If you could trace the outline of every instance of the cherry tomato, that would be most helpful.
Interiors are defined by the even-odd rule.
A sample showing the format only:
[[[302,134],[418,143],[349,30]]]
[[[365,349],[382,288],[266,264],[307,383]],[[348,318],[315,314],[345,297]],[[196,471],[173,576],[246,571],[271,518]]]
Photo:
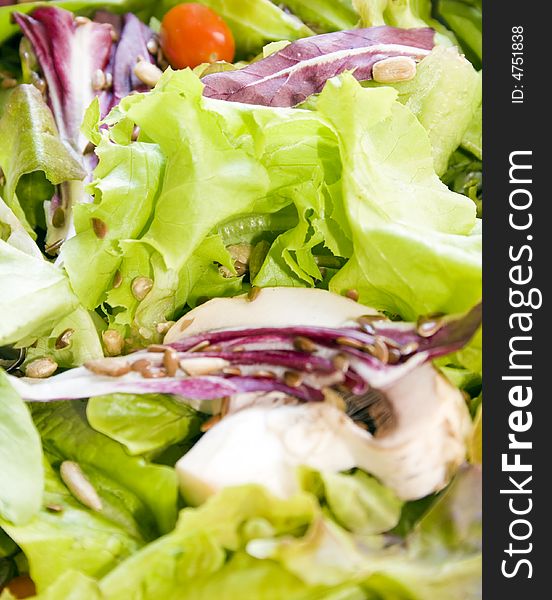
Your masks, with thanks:
[[[189,67],[193,68],[203,63],[210,63],[218,61],[232,62],[235,54],[235,45],[232,32],[222,18],[216,12],[201,4],[195,3],[179,4],[166,13],[163,19],[160,35],[161,45],[164,53],[171,66],[178,69]]]
[[[10,591],[12,595],[19,599],[28,598],[36,595],[36,589],[34,583],[28,575],[22,575],[13,579],[6,585],[6,589]]]

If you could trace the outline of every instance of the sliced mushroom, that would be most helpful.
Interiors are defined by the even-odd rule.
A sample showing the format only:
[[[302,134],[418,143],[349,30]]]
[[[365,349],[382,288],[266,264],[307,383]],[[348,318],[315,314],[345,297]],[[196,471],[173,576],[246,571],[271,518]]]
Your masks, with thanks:
[[[170,329],[165,338],[165,343],[173,343],[183,338],[195,335],[212,330],[245,327],[251,328],[268,326],[275,327],[282,327],[298,325],[311,326],[338,327],[368,314],[378,315],[377,311],[362,305],[348,298],[322,290],[305,288],[265,288],[260,290],[252,302],[247,296],[213,299],[188,313]]]
[[[465,457],[466,440],[471,427],[470,417],[461,394],[428,364],[415,370],[385,392],[394,413],[395,427],[382,436],[375,436],[361,428],[344,413],[328,402],[289,405],[261,403],[228,416],[215,426],[178,462],[176,467],[184,497],[189,503],[198,504],[223,487],[251,483],[262,484],[278,496],[289,497],[299,490],[296,475],[297,467],[304,465],[326,472],[338,472],[358,467],[375,476],[404,500],[415,500],[442,489]]]

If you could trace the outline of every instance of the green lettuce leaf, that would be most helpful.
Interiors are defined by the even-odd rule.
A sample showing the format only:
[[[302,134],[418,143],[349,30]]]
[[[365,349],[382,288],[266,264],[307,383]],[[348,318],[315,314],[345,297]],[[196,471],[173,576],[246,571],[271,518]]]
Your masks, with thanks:
[[[370,535],[382,533],[390,530],[396,526],[399,521],[403,504],[391,491],[365,472],[358,470],[351,474],[339,473],[318,473],[302,469],[300,474],[303,488],[317,494],[326,504],[336,522],[348,530],[360,535]]]
[[[36,214],[36,206],[21,206],[16,195],[16,189],[21,176],[41,170],[52,184],[58,184],[70,180],[80,180],[84,178],[85,173],[79,161],[59,137],[52,113],[44,101],[40,92],[31,84],[19,86],[13,91],[0,121],[2,136],[0,140],[0,166],[3,170],[6,178],[4,193],[4,200],[32,235],[34,235],[26,217],[28,212],[32,221]],[[37,199],[31,197],[32,203]]]
[[[17,525],[25,524],[37,513],[41,505],[44,481],[42,469],[42,449],[39,436],[33,424],[31,416],[26,406],[11,386],[4,372],[0,368],[0,517]]]
[[[478,301],[481,295],[481,241],[479,235],[471,235],[476,225],[475,206],[467,197],[449,191],[434,172],[431,144],[426,131],[409,109],[396,101],[397,92],[388,87],[363,89],[350,74],[328,83],[317,103],[318,110],[332,122],[339,139],[344,168],[343,179],[343,196],[353,237],[354,251],[353,257],[331,282],[331,289],[343,293],[349,289],[358,289],[362,303],[399,314],[406,319],[437,311],[450,312],[466,310]]]
[[[75,311],[59,320],[48,335],[34,340],[25,340],[25,345],[31,344],[26,353],[25,365],[39,358],[50,357],[62,368],[71,368],[80,366],[88,361],[100,358],[104,356],[99,334],[105,327],[103,320],[95,312],[90,312],[79,306]],[[59,348],[58,340],[63,333],[68,337],[68,346]]]
[[[103,596],[100,591],[97,581],[81,572],[76,570],[68,570],[52,585],[47,588],[45,592],[35,598],[42,600],[59,600],[63,597],[63,600],[103,600]]]
[[[63,271],[41,258],[31,256],[0,239],[0,288],[2,292],[0,299],[0,313],[4,316],[0,321],[0,345],[10,344],[32,336],[47,335],[59,320],[73,312],[78,307],[78,301],[71,289],[68,278]]]
[[[311,30],[296,17],[287,13],[269,0],[201,0],[201,3],[211,8],[223,18],[234,34],[238,59],[249,58],[260,53],[264,45],[271,41],[293,40],[314,34]],[[180,2],[176,0],[164,0],[157,12],[157,16],[161,17],[165,12]]]
[[[114,522],[102,514],[88,509],[72,496],[50,464],[45,460],[44,465],[45,481],[44,508],[26,525],[13,525],[2,522],[2,526],[24,551],[29,563],[31,575],[40,593],[55,582],[68,571],[75,570],[96,577],[101,577],[123,560],[136,551],[143,544],[142,540],[133,536],[119,523]]]
[[[97,480],[100,488],[109,488],[113,486],[126,491],[137,499],[135,522],[153,532],[164,533],[171,530],[176,519],[177,495],[177,485],[175,471],[167,467],[151,464],[143,458],[131,457],[120,444],[93,430],[87,422],[84,407],[80,402],[69,402],[33,406],[33,417],[42,438],[44,449],[55,463],[70,460],[79,463],[93,482]]]
[[[104,301],[106,290],[112,287],[115,274],[120,265],[122,257],[119,241],[138,237],[146,225],[152,211],[163,172],[164,160],[157,146],[152,144],[138,143],[127,145],[116,145],[104,138],[96,150],[100,162],[95,172],[95,180],[89,188],[95,197],[95,203],[75,205],[74,214],[75,228],[77,235],[65,244],[62,251],[64,264],[76,293],[85,307],[93,309]],[[101,239],[94,233],[94,218],[106,224],[107,234]],[[83,255],[87,257],[87,269],[82,268]]]
[[[199,413],[187,405],[176,401],[170,396],[155,394],[132,395],[128,394],[117,394],[92,398],[87,403],[87,418],[93,428],[124,445],[132,455],[142,454],[154,452],[158,453],[173,444],[197,437],[200,432],[200,428],[203,418]]]
[[[468,57],[474,64],[476,68],[480,68],[482,59],[482,0],[437,0],[437,11],[440,17],[444,20],[460,41],[465,52]]]
[[[471,140],[477,133],[477,116],[481,103],[481,77],[467,60],[459,55],[457,49],[438,47],[418,65],[416,77],[411,81],[399,83],[393,86],[399,93],[399,100],[411,110],[428,132],[433,150],[436,172],[441,176],[446,170],[452,153],[462,144],[473,143],[473,149],[476,153],[481,141]]]
[[[316,512],[316,503],[311,496],[301,495],[289,500],[279,500],[269,495],[263,488],[256,486],[245,486],[238,488],[228,488],[197,509],[186,509],[182,511],[175,531],[151,544],[102,580],[101,588],[106,598],[112,600],[132,597],[138,589],[142,592],[144,600],[151,598],[178,599],[236,598],[246,590],[252,597],[269,600],[280,598],[306,598],[307,587],[296,577],[270,562],[255,560],[245,554],[244,547],[250,539],[260,535],[279,536],[300,534],[308,527]],[[229,552],[234,555],[227,561]]]
[[[297,16],[311,27],[318,33],[352,29],[358,24],[359,16],[353,8],[352,0],[286,0],[285,5],[288,8]]]
[[[436,39],[440,44],[449,45],[456,42],[453,34],[449,31],[438,21],[432,17],[432,0],[353,0],[353,6],[360,16],[361,27],[368,27],[386,25],[403,28],[431,27],[438,32]]]

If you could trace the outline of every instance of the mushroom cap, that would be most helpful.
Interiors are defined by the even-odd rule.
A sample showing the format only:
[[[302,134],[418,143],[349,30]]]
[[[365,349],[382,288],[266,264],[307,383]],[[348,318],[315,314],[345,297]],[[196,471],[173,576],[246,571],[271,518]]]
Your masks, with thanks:
[[[164,342],[173,343],[185,337],[193,336],[210,330],[241,328],[306,326],[339,327],[364,315],[378,315],[377,311],[347,298],[324,290],[309,288],[276,287],[260,289],[254,300],[249,300],[247,295],[230,298],[219,298],[213,299],[194,309],[179,320],[167,333]]]

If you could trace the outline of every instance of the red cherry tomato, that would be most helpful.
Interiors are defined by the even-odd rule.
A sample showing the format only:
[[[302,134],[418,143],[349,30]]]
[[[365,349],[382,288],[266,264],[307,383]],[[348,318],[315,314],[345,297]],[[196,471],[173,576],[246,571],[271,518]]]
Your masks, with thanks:
[[[12,595],[19,599],[28,598],[36,595],[36,589],[34,583],[28,575],[22,575],[13,579],[6,585],[6,589],[10,591]]]
[[[210,63],[218,61],[232,62],[235,54],[235,45],[232,32],[222,18],[216,12],[201,4],[195,3],[179,4],[166,13],[163,19],[160,35],[161,45],[165,56],[173,68],[181,69],[188,67],[193,68],[203,63]]]

